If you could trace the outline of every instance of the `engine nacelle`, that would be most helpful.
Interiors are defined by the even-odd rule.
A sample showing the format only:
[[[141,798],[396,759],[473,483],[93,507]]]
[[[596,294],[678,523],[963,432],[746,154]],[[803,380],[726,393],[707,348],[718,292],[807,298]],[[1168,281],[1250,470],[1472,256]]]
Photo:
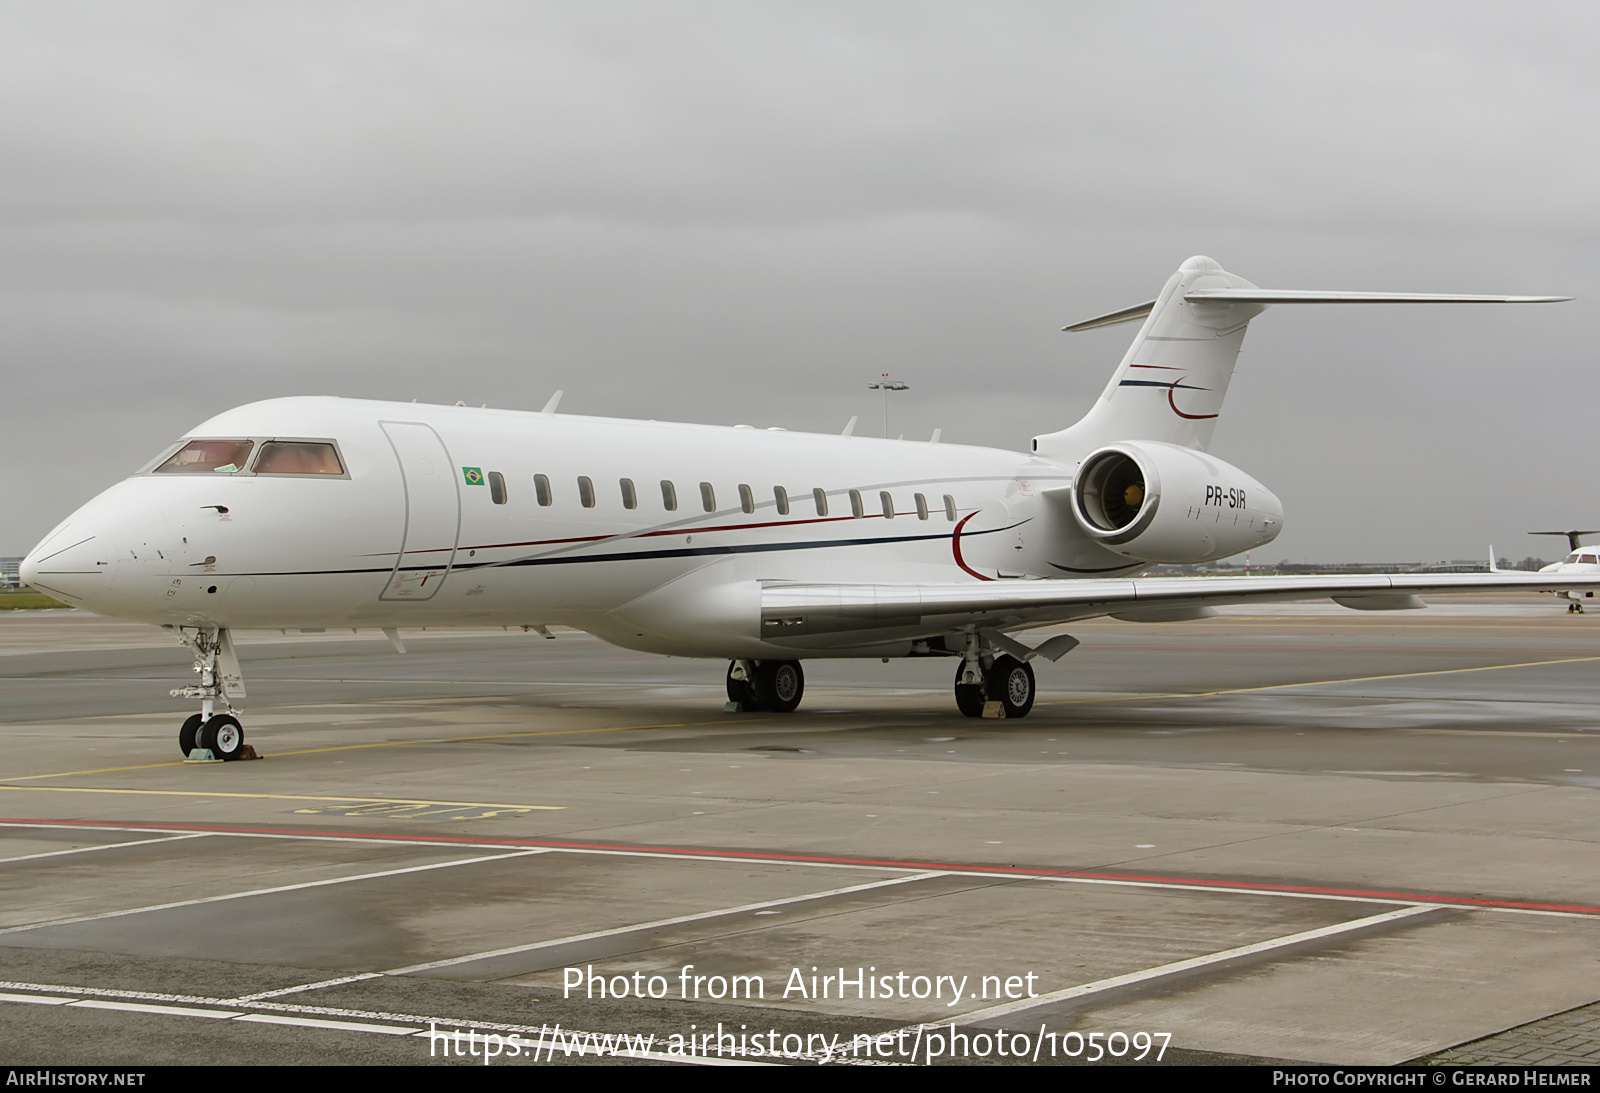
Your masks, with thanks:
[[[1111,444],[1090,454],[1080,466],[1072,488],[1072,513],[1083,531],[1110,550],[1141,562],[1192,563],[1223,558],[1270,542],[1282,529],[1282,507],[1277,497],[1249,475],[1202,452],[1161,442],[1142,441]]]

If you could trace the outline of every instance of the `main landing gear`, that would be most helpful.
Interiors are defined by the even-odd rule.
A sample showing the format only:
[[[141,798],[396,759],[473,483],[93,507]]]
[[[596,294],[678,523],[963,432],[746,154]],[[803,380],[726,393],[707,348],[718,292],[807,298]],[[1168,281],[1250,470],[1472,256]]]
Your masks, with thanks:
[[[804,688],[804,675],[799,661],[749,660],[735,660],[730,663],[726,684],[730,707],[736,704],[743,712],[791,713],[800,704]]]
[[[1031,648],[997,631],[980,631],[973,627],[965,631],[960,664],[955,676],[954,690],[957,707],[965,715],[971,717],[1018,718],[1027,716],[1035,701],[1035,677],[1029,661],[1039,655],[1055,661],[1079,645],[1078,639],[1062,633]],[[946,636],[944,649],[951,652],[950,638]]]
[[[233,760],[256,757],[253,749],[244,743],[244,732],[230,699],[245,697],[242,675],[228,630],[224,628],[166,626],[195,656],[194,670],[200,677],[200,685],[171,689],[172,697],[201,698],[201,712],[186,719],[179,730],[179,745],[186,758],[203,758],[195,752],[209,753],[209,759]],[[219,699],[228,712],[216,713],[215,706]]]
[[[955,675],[954,688],[956,703],[961,713],[969,717],[995,717],[1018,718],[1026,716],[1031,710],[1035,696],[1035,677],[1030,665],[1009,655],[1002,655],[991,659],[986,669],[979,658],[975,667],[964,658]]]

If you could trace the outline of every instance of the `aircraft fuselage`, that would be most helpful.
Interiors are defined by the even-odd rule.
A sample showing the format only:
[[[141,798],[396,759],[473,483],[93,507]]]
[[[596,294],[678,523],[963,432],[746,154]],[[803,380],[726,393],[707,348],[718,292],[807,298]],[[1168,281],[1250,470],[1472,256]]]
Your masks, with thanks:
[[[271,400],[228,411],[195,428],[190,438],[303,441],[332,442],[344,474],[253,474],[249,468],[176,474],[159,470],[174,448],[92,501],[48,536],[28,558],[30,583],[105,613],[161,625],[313,628],[564,624],[630,647],[669,654],[739,657],[774,655],[759,636],[759,581],[951,581],[1133,573],[1146,565],[1093,543],[1043,491],[1070,486],[1074,467],[1024,454],[968,446],[459,407],[310,397]],[[838,655],[877,655],[841,637]]]

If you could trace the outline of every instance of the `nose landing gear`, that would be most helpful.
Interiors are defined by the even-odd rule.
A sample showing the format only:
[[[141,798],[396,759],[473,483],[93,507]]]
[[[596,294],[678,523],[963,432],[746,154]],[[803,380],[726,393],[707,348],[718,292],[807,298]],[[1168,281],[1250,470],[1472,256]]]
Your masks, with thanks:
[[[179,730],[179,745],[186,758],[232,760],[256,758],[255,750],[244,742],[244,732],[230,699],[246,696],[241,671],[227,628],[190,627],[165,626],[194,654],[194,670],[200,677],[200,685],[171,689],[172,697],[201,698],[201,712],[186,719]],[[227,712],[218,714],[214,709],[219,698]]]

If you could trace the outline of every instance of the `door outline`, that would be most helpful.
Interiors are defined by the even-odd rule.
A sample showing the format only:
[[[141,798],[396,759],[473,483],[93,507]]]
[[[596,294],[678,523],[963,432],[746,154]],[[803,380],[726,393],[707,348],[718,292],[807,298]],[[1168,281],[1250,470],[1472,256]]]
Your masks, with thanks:
[[[402,485],[404,520],[395,566],[378,599],[386,601],[425,601],[435,596],[451,571],[458,551],[461,522],[461,485],[455,480],[453,459],[446,444],[433,427],[425,422],[392,420],[381,420],[379,424],[396,458]],[[414,488],[415,470],[408,467],[403,448],[415,458],[442,458],[442,471],[451,485],[450,496],[453,502],[453,516],[448,557],[441,566],[408,564],[407,550],[415,533],[420,530],[430,513],[424,510],[425,499],[419,489]],[[408,430],[424,429],[426,433],[400,432],[401,437],[415,437],[423,442],[420,447],[398,441],[392,427]],[[443,553],[444,547],[415,551],[419,554]],[[427,452],[430,442],[437,450]]]

